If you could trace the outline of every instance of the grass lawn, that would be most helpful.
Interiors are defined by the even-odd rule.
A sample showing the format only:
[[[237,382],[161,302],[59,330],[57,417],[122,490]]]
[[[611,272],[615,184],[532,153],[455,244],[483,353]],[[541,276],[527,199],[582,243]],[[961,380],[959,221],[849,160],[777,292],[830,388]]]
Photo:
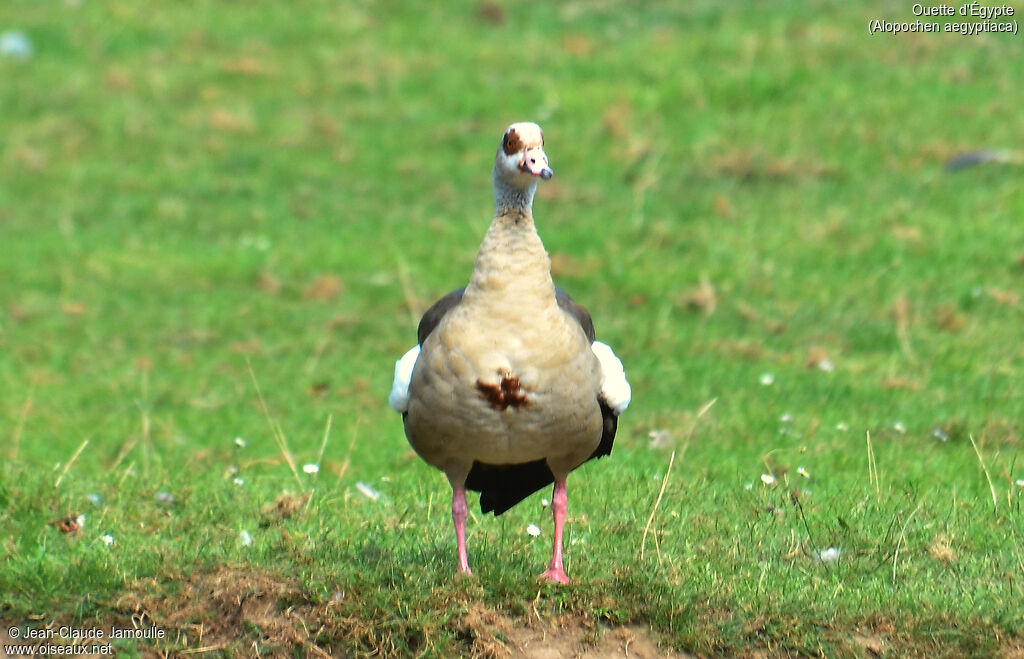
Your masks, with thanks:
[[[869,20],[915,21],[910,3],[453,2],[441,8],[412,2],[6,1],[0,7],[0,32],[19,30],[31,41],[30,56],[0,55],[0,615],[3,629],[156,629],[163,638],[111,640],[122,655],[500,654],[528,649],[525,633],[566,639],[565,652],[607,647],[631,634],[652,651],[697,654],[1019,656],[1024,652],[1024,185],[1024,40],[1011,34],[868,34]],[[566,548],[569,588],[537,583],[551,548],[550,493],[537,494],[498,519],[471,510],[467,541],[476,578],[456,580],[448,482],[414,455],[387,400],[395,360],[414,343],[417,317],[437,296],[465,283],[492,210],[490,167],[501,132],[516,119],[542,123],[555,178],[540,188],[534,211],[559,283],[592,311],[600,337],[621,356],[634,390],[613,454],[572,474]],[[949,158],[982,149],[1001,151],[993,162],[947,172]]]

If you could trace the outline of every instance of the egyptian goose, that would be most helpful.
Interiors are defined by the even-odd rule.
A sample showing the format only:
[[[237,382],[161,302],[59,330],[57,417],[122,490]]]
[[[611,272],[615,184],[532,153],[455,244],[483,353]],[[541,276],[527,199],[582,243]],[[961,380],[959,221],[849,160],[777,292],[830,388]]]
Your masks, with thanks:
[[[407,439],[423,460],[445,472],[453,491],[452,515],[456,533],[459,573],[470,574],[465,538],[466,488],[480,492],[481,512],[499,515],[553,481],[554,542],[552,560],[541,578],[560,583],[569,583],[562,561],[562,537],[567,508],[566,475],[588,460],[610,454],[619,414],[627,408],[631,393],[621,363],[608,346],[596,340],[591,315],[552,282],[549,259],[534,225],[532,204],[538,181],[552,178],[540,127],[533,123],[515,123],[506,130],[496,156],[493,174],[496,213],[479,250],[469,284],[439,299],[423,316],[418,327],[418,344],[397,361],[390,403],[402,415]]]

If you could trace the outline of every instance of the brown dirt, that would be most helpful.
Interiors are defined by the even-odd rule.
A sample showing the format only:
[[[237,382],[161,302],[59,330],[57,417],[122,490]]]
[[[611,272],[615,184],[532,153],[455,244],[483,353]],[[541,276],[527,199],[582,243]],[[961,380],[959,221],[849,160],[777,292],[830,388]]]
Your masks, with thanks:
[[[139,641],[138,650],[142,657],[224,656],[307,657],[347,656],[343,647],[390,657],[400,653],[394,639],[377,622],[348,616],[344,606],[345,593],[339,592],[326,603],[311,603],[298,582],[248,567],[224,566],[216,570],[183,577],[170,584],[148,579],[133,583],[113,605],[114,619],[92,622],[89,626],[163,630],[164,638],[158,641]],[[540,614],[515,617],[472,599],[452,604],[461,610],[442,623],[444,634],[455,638],[457,655],[472,657],[588,658],[634,657],[641,659],[695,656],[668,651],[650,629],[637,625],[608,627],[592,618],[576,615],[545,617]],[[864,657],[924,653],[911,640],[898,633],[886,620],[867,621],[862,628],[828,630],[825,637],[845,654]],[[1017,637],[1000,639],[999,656],[1024,659],[1024,640]],[[778,648],[758,648],[756,642],[739,656],[789,656]],[[0,641],[5,641],[8,623],[0,624]],[[436,628],[424,634],[435,639],[441,630]],[[758,629],[752,626],[745,634],[757,636]],[[0,659],[6,658],[0,643]],[[67,624],[51,620],[53,626]]]
[[[137,628],[153,627],[163,630],[166,636],[159,645],[184,655],[223,651],[237,655],[292,656],[298,648],[306,656],[331,656],[316,644],[317,627],[313,607],[303,596],[297,583],[254,570],[228,566],[214,572],[191,575],[182,582],[179,591],[171,596],[154,594],[164,590],[150,579],[136,582],[114,607],[126,615]],[[157,649],[140,648],[145,656],[167,656]]]
[[[471,607],[461,621],[460,635],[468,639],[467,655],[478,657],[528,657],[534,659],[558,659],[563,658],[608,659],[622,657],[645,659],[687,656],[673,653],[659,646],[656,638],[650,630],[639,626],[620,627],[612,629],[597,629],[575,616],[564,616],[550,622],[542,622],[538,619],[511,618],[483,605],[478,604]]]
[[[556,659],[564,657],[577,657],[587,659],[609,659],[621,657],[631,657],[639,659],[649,659],[663,657],[683,657],[660,647],[650,630],[639,626],[622,627],[605,631],[598,640],[593,638],[592,632],[576,625],[567,628],[563,626],[550,629],[519,629],[510,635],[511,656],[532,657],[538,659]]]
[[[344,652],[328,643],[355,636],[371,641],[373,633],[360,633],[365,623],[347,619],[338,610],[331,611],[336,602],[316,606],[305,598],[298,583],[249,568],[227,566],[213,572],[186,577],[177,592],[167,596],[166,587],[147,579],[136,583],[117,601],[115,609],[126,617],[119,625],[162,629],[167,636],[154,647],[139,647],[144,657],[186,656],[225,653],[236,656],[296,656],[296,652],[307,657],[344,656]],[[646,628],[635,626],[604,629],[572,615],[544,623],[537,619],[514,618],[477,602],[463,616],[454,616],[447,626],[464,644],[460,653],[473,657],[536,657],[542,659],[566,657],[596,659],[615,657],[655,658],[684,656],[659,648],[655,635]]]

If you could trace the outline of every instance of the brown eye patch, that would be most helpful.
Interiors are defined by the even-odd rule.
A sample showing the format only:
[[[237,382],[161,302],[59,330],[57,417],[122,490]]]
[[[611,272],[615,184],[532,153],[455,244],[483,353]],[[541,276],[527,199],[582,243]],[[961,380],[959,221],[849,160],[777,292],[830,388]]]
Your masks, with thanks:
[[[512,155],[523,149],[523,143],[515,129],[509,129],[503,137],[502,148],[506,155]]]

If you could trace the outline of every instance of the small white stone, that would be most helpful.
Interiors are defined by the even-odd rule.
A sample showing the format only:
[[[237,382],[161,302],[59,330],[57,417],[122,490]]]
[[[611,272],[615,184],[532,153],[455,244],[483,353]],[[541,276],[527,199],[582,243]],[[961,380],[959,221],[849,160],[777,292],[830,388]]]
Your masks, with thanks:
[[[372,488],[366,484],[360,481],[356,483],[356,489],[364,496],[376,502],[380,497],[380,493]]]
[[[651,448],[660,448],[672,446],[674,442],[674,434],[671,430],[665,429],[654,429],[648,432]]]
[[[26,34],[20,31],[14,30],[9,30],[0,34],[0,56],[5,56],[23,60],[29,59],[32,56],[33,50],[32,42]]]
[[[841,549],[831,546],[819,552],[819,557],[822,562],[832,562],[838,559],[841,554]]]

